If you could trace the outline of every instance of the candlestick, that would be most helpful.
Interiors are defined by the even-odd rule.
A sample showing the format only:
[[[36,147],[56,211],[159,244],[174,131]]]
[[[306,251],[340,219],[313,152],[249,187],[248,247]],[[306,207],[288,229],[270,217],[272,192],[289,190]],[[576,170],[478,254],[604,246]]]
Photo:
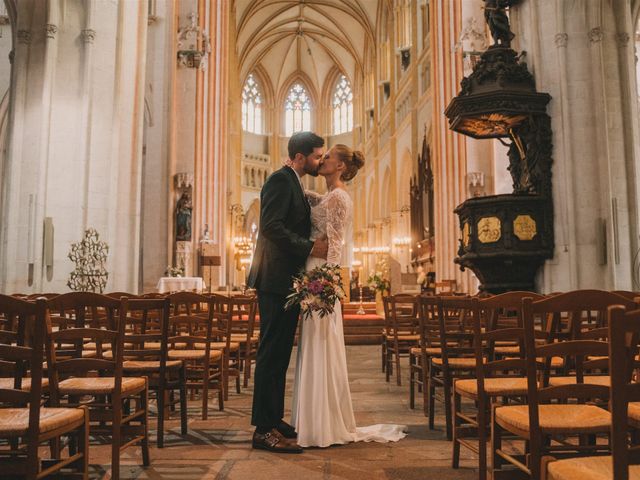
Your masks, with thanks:
[[[363,315],[366,313],[363,307],[363,288],[361,283],[359,287],[360,299],[360,304],[359,308],[357,312],[358,315]]]

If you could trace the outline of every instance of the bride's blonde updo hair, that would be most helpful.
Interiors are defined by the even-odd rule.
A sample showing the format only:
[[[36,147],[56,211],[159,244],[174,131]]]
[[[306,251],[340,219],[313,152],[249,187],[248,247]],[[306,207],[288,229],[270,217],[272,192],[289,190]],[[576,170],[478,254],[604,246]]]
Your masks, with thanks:
[[[364,165],[364,154],[360,151],[355,151],[343,144],[337,144],[332,147],[335,151],[339,159],[345,164],[346,168],[340,179],[347,182],[352,180],[356,175],[359,169],[361,169]]]

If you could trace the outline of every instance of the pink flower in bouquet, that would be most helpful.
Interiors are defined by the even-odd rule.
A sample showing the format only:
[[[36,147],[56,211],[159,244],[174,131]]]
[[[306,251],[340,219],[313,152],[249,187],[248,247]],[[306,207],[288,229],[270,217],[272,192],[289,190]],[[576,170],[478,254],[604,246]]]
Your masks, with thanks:
[[[323,291],[323,287],[321,283],[316,280],[314,280],[309,283],[308,288],[309,291],[314,294],[318,294],[322,292]]]

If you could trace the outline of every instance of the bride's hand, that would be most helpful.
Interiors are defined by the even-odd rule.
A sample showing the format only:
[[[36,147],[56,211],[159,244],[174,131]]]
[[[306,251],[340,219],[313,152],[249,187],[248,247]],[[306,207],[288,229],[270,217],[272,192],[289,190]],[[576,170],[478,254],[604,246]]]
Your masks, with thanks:
[[[325,238],[322,238],[315,240],[313,247],[310,253],[310,256],[323,259],[327,259],[328,249],[328,240]]]

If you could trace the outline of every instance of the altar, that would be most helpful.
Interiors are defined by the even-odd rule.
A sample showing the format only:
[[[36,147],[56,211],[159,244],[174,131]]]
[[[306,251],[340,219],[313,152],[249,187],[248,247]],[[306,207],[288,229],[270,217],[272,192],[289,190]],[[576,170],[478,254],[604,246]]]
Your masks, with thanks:
[[[158,282],[157,289],[159,293],[167,293],[179,291],[191,291],[202,292],[205,288],[205,284],[202,277],[161,277]]]

